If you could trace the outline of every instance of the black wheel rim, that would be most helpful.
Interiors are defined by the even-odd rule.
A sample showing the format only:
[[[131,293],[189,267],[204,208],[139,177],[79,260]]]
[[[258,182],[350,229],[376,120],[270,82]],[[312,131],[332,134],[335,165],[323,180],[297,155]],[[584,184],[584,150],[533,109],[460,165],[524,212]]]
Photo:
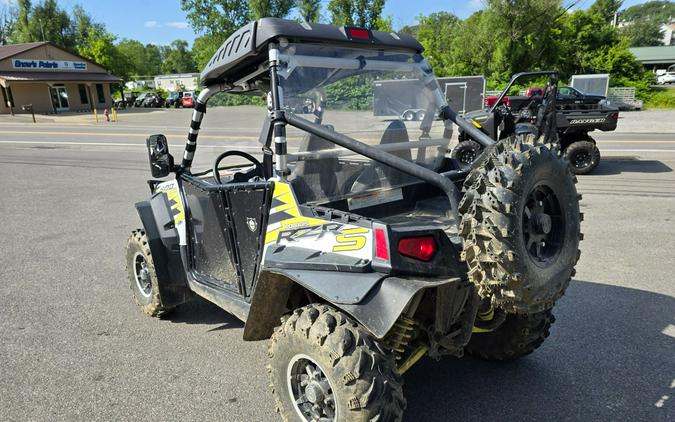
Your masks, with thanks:
[[[137,253],[134,258],[134,266],[135,278],[137,286],[141,294],[146,297],[150,297],[152,292],[152,287],[150,278],[150,274],[145,257],[141,253]]]
[[[553,262],[562,248],[565,235],[565,224],[564,217],[560,203],[553,189],[546,184],[539,184],[532,189],[527,197],[522,216],[522,229],[525,246],[531,259],[540,266],[547,266]]]
[[[331,422],[336,420],[336,406],[335,399],[332,387],[327,377],[321,367],[313,360],[305,355],[296,355],[289,364],[287,377],[290,396],[297,413],[303,421],[320,422]]]
[[[476,157],[476,151],[472,149],[468,149],[463,151],[459,154],[459,160],[464,164],[472,164],[474,161]]]
[[[592,154],[588,151],[579,151],[573,155],[571,162],[573,166],[578,169],[582,169],[587,167],[592,164]]]

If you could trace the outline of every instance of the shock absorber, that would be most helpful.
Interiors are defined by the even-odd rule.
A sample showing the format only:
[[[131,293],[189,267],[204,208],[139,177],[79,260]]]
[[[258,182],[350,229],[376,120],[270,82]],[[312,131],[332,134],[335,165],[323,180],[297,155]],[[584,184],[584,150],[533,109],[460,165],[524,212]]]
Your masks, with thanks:
[[[416,321],[402,314],[383,340],[386,347],[390,349],[394,357],[397,366],[410,342],[414,336]]]

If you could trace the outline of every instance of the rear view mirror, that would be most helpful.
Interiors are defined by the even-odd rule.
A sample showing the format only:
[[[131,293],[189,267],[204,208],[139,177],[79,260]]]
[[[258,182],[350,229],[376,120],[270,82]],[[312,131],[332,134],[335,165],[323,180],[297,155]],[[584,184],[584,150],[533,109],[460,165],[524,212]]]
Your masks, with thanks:
[[[160,178],[168,176],[173,169],[173,158],[169,153],[169,149],[167,140],[165,136],[161,134],[156,134],[148,137],[146,141],[149,157],[152,176],[156,178]]]

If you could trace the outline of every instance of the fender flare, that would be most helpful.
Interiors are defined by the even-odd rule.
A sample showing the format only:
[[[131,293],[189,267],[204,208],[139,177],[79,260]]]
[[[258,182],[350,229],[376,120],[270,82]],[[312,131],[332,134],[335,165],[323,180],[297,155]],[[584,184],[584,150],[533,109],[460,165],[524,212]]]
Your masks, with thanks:
[[[161,226],[157,223],[165,214],[170,218],[170,209],[164,194],[158,192],[148,201],[137,202],[135,206],[145,232],[153,259],[158,279],[158,284],[163,303],[169,307],[177,306],[190,300],[193,296],[187,281],[178,245],[178,236],[175,228],[165,224]]]
[[[243,334],[244,340],[262,340],[270,337],[274,328],[279,325],[280,319],[284,314],[290,311],[287,307],[287,302],[292,290],[298,286],[308,290],[322,298],[328,303],[345,312],[362,324],[372,335],[379,339],[385,336],[417,293],[423,290],[461,281],[461,278],[420,278],[396,277],[375,273],[364,274],[307,270],[303,271],[270,270],[264,269],[257,280],[251,302],[251,306]],[[359,279],[359,285],[356,289],[344,288]],[[358,292],[366,292],[363,296],[349,296],[349,292]],[[334,294],[337,288],[344,294],[336,299]],[[334,280],[329,274],[336,276]]]

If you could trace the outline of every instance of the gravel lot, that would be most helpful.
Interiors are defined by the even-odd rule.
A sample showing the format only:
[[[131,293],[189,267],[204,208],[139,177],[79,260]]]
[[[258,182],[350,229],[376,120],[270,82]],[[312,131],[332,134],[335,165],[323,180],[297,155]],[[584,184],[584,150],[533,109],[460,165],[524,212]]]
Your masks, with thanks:
[[[0,214],[7,220],[0,227],[0,339],[0,421],[181,420],[276,421],[265,370],[266,342],[242,342],[242,323],[203,299],[181,307],[164,320],[147,318],[133,305],[124,270],[124,246],[129,232],[140,224],[132,204],[146,197],[149,174],[143,144],[146,133],[167,132],[172,146],[183,142],[190,110],[160,110],[149,113],[122,113],[119,124],[95,125],[63,120],[35,125],[0,118]],[[548,340],[535,353],[515,363],[498,365],[469,358],[438,361],[424,360],[405,375],[408,421],[487,420],[554,421],[675,421],[675,288],[672,269],[675,259],[675,113],[639,112],[625,114],[617,132],[597,136],[604,158],[594,175],[579,178],[585,235],[576,279],[555,309],[557,321]],[[247,109],[213,109],[208,115],[196,166],[209,167],[214,156],[226,148],[253,147],[260,121],[245,120]]]

